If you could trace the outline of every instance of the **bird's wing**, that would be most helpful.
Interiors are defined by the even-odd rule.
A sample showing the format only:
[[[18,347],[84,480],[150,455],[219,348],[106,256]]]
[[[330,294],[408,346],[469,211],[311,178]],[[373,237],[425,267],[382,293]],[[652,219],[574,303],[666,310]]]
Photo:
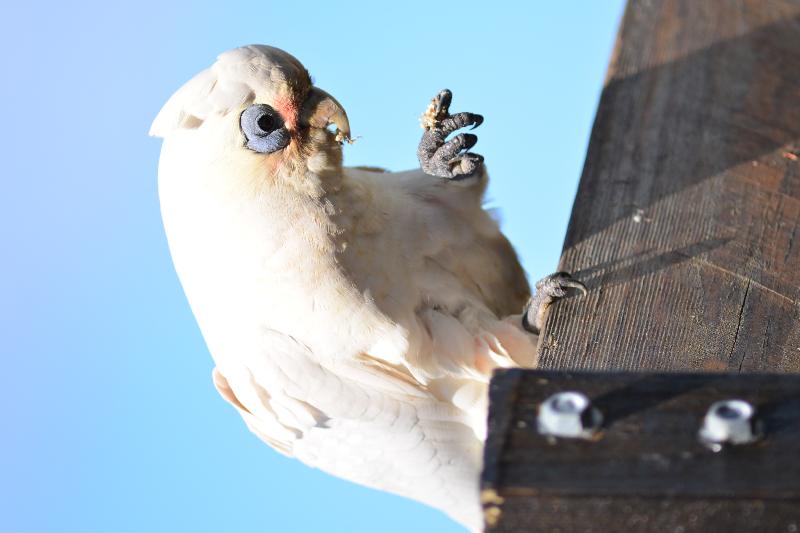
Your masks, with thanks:
[[[353,188],[364,192],[358,204],[372,206],[372,215],[355,220],[347,249],[340,255],[340,261],[361,291],[374,295],[380,310],[404,328],[409,344],[401,358],[414,377],[423,384],[441,378],[488,380],[493,368],[500,366],[532,366],[536,361],[535,338],[521,328],[521,311],[530,294],[526,278],[513,249],[500,231],[497,224],[481,206],[484,178],[471,183],[450,182],[428,176],[419,171],[380,173],[348,168],[346,173]],[[472,401],[461,405],[469,412]]]
[[[429,251],[429,258],[459,279],[466,288],[476,288],[485,304],[499,317],[519,313],[530,294],[530,288],[514,248],[502,233],[495,217],[483,208],[484,192],[489,179],[483,166],[477,176],[461,182],[436,179],[424,174],[420,169],[400,173],[398,183],[413,201],[419,211],[430,209],[438,210],[450,223],[441,226],[441,232],[430,237],[437,245]]]
[[[215,384],[223,397],[235,406],[253,432],[278,451],[298,458],[307,464],[358,483],[423,501],[444,510],[463,522],[474,522],[477,509],[477,483],[482,445],[473,432],[464,413],[452,405],[435,399],[403,372],[367,357],[360,361],[317,362],[307,347],[291,337],[268,329],[260,350],[234,361],[219,360],[214,373]]]
[[[488,178],[483,168],[479,176],[461,181],[449,181],[428,176],[419,169],[394,173],[373,171],[358,167],[344,169],[351,183],[363,189],[366,201],[374,203],[387,219],[379,231],[373,231],[358,237],[369,243],[369,247],[381,246],[380,239],[384,238],[391,250],[410,245],[414,249],[404,252],[407,260],[400,265],[404,268],[416,268],[413,263],[414,253],[433,268],[417,270],[423,275],[437,276],[436,270],[440,269],[460,284],[463,290],[471,292],[499,317],[520,313],[530,294],[530,288],[513,246],[500,231],[498,223],[483,207],[483,195]]]

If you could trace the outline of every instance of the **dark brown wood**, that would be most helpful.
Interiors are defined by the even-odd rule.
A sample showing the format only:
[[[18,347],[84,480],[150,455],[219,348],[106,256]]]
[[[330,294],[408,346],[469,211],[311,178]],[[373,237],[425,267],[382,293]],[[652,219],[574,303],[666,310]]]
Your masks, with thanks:
[[[555,497],[531,498],[527,496],[510,496],[505,499],[502,512],[498,513],[498,526],[486,530],[498,533],[546,532],[559,533],[635,533],[639,532],[678,533],[742,533],[797,533],[800,529],[797,502],[779,501],[741,501],[696,499],[690,500],[673,499],[615,498],[594,497],[581,499],[578,506],[575,500]]]
[[[595,122],[559,266],[587,284],[589,296],[565,299],[553,305],[540,338],[540,368],[578,370],[800,373],[800,0],[630,0],[622,23]],[[501,371],[492,382],[489,437],[485,454],[482,500],[490,531],[653,531],[696,532],[771,531],[800,532],[798,420],[800,409],[797,378],[772,378],[741,374],[742,380],[704,375],[655,377],[638,375],[594,377],[582,383],[612,415],[599,442],[545,441],[533,429],[537,402],[556,386],[533,371]],[[760,402],[774,434],[760,444],[713,454],[698,444],[695,433],[703,411],[718,394],[734,394]]]
[[[800,526],[800,375],[588,373],[548,372],[515,369],[496,373],[491,389],[490,431],[486,446],[482,493],[489,531],[685,531],[789,531]],[[538,434],[536,419],[540,403],[553,393],[572,389],[586,394],[605,417],[600,435],[594,440],[554,439]],[[765,436],[757,443],[727,447],[716,453],[700,443],[697,434],[707,409],[713,402],[733,398],[744,399],[756,406]]]
[[[600,103],[560,265],[590,287],[589,297],[564,299],[553,307],[542,335],[540,367],[556,369],[690,370],[703,371],[800,371],[800,157],[800,50],[800,0],[671,0],[657,1],[633,0],[627,8]]]

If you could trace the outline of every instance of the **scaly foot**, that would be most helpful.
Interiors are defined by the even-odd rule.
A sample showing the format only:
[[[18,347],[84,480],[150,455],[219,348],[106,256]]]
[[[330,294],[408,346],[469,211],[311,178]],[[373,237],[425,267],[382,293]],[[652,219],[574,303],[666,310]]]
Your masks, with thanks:
[[[446,141],[448,135],[458,129],[471,125],[473,130],[483,122],[483,116],[465,112],[449,115],[449,108],[453,94],[445,88],[432,100],[428,108],[421,118],[422,127],[425,131],[419,144],[417,154],[422,169],[427,175],[451,179],[462,179],[469,176],[479,169],[483,161],[483,156],[467,151],[477,143],[477,136],[469,133],[461,133]]]
[[[543,327],[545,312],[552,303],[564,297],[569,289],[575,289],[586,295],[587,290],[584,284],[574,279],[567,272],[558,272],[542,278],[535,285],[536,291],[524,308],[522,320],[523,328],[530,332],[538,335]]]

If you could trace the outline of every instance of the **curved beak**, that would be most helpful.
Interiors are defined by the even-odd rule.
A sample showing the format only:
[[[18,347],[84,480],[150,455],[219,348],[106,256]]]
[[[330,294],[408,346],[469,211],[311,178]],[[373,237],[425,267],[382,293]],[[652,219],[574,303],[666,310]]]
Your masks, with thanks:
[[[316,87],[312,87],[309,92],[303,105],[301,115],[301,121],[313,127],[320,128],[325,128],[329,125],[333,124],[337,129],[337,139],[341,142],[350,142],[350,128],[347,116],[343,108],[338,101],[326,92]]]

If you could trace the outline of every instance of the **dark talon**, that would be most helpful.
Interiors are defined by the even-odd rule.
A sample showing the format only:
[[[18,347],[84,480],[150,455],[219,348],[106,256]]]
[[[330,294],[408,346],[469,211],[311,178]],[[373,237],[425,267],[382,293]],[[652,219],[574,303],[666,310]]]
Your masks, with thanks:
[[[449,116],[441,121],[437,130],[439,135],[445,137],[454,131],[469,125],[473,125],[472,130],[483,123],[483,117],[480,115],[466,112],[462,112]]]
[[[580,291],[584,296],[588,294],[588,290],[584,284],[576,280],[572,279],[568,279],[563,282],[562,285],[568,287],[573,288]]]
[[[452,92],[447,89],[443,89],[437,96],[437,101],[435,109],[437,117],[442,116],[447,116],[449,112],[449,107],[451,103],[452,99]]]
[[[557,272],[538,281],[535,285],[536,291],[524,308],[522,324],[524,329],[538,335],[544,323],[545,312],[552,303],[566,296],[568,288],[575,289],[586,295],[588,291],[584,284],[572,278],[570,274],[565,272]]]
[[[425,131],[418,147],[417,154],[422,170],[429,175],[452,179],[468,177],[475,173],[484,161],[482,156],[467,151],[477,143],[477,136],[469,133],[462,133],[447,141],[448,135],[457,130],[469,126],[474,130],[485,121],[481,115],[465,112],[449,115],[449,109],[452,99],[451,91],[444,89],[438,93],[421,119]]]
[[[458,135],[457,135],[452,139],[444,144],[439,150],[443,159],[449,159],[456,155],[460,150],[468,150],[474,146],[477,143],[478,139],[476,135],[468,133],[463,133]]]
[[[557,282],[559,288],[564,287],[573,288],[582,292],[583,295],[587,295],[588,291],[585,285],[581,282],[575,279],[567,272],[560,271],[550,275],[538,281],[535,285],[537,289],[546,289],[547,286],[552,286],[554,282]]]

